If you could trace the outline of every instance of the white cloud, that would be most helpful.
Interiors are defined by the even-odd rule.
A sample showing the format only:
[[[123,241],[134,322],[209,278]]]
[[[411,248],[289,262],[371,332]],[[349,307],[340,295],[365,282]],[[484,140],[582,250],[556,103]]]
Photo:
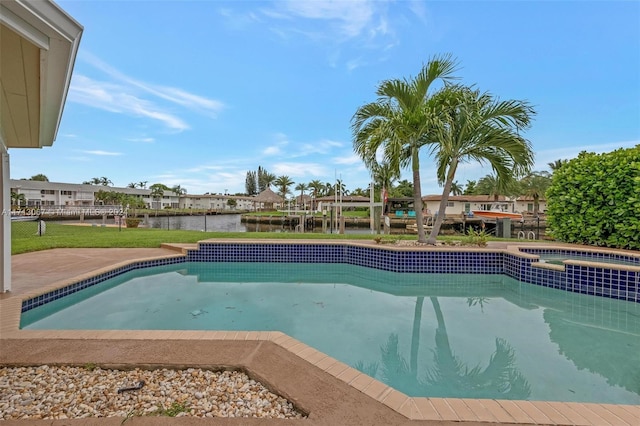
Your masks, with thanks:
[[[154,138],[148,137],[142,137],[138,138],[130,138],[126,139],[127,141],[134,142],[148,143],[152,143],[156,140]]]
[[[334,157],[331,162],[335,164],[346,165],[363,164],[362,159],[356,154],[353,153],[351,154],[339,157]]]
[[[333,148],[339,148],[343,146],[343,143],[336,141],[324,139],[313,143],[304,143],[299,146],[299,152],[296,156],[301,156],[313,154],[326,154],[330,152]]]
[[[284,175],[292,177],[307,177],[311,176],[316,177],[329,175],[324,165],[314,163],[285,163],[277,163],[272,165],[268,170],[278,176]]]
[[[69,101],[78,103],[115,113],[146,117],[159,121],[168,127],[175,130],[182,131],[190,128],[185,122],[178,117],[163,111],[160,107],[149,101],[138,97],[131,92],[130,88],[120,85],[108,82],[97,81],[80,74],[75,74],[69,90]]]
[[[118,156],[123,155],[122,153],[118,152],[112,152],[100,150],[84,150],[83,153],[92,155],[103,156]]]
[[[284,13],[303,18],[314,20],[323,20],[332,22],[343,36],[349,38],[359,36],[368,28],[370,28],[374,15],[374,2],[367,0],[335,1],[309,1],[290,0],[278,3]]]
[[[191,109],[198,111],[206,115],[215,117],[225,106],[222,102],[187,92],[179,88],[148,83],[130,77],[104,62],[95,56],[89,53],[84,53],[82,57],[95,67],[116,80],[126,84],[130,88],[136,88],[160,98],[182,106]]]
[[[263,155],[272,156],[280,154],[282,152],[279,146],[272,146],[266,148],[262,151]]]

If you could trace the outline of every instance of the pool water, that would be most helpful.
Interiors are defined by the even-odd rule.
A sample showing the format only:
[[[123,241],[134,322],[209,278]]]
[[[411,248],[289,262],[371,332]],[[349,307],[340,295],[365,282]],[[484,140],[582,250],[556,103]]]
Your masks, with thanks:
[[[520,282],[504,275],[394,273],[345,264],[257,263],[182,263],[129,272],[95,286],[23,313],[21,327],[29,329],[160,329],[281,331],[392,386],[410,396],[542,400],[636,404],[640,403],[640,304],[567,292]]]
[[[578,255],[558,254],[544,253],[546,254],[540,254],[540,261],[548,263],[562,265],[564,260],[574,260],[594,262],[633,266],[640,266],[640,259],[636,261],[622,259],[609,257],[602,255],[597,255],[586,253]]]

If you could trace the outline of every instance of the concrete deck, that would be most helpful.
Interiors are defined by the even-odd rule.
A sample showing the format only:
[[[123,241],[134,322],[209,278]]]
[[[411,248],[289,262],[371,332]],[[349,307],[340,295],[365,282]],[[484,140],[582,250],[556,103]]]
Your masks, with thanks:
[[[13,291],[0,296],[0,365],[79,364],[91,363],[114,367],[128,366],[165,367],[240,368],[277,393],[287,398],[310,416],[304,420],[253,419],[148,418],[144,417],[128,419],[127,423],[142,425],[160,424],[195,425],[350,425],[460,425],[492,424],[519,425],[547,424],[560,425],[626,425],[637,426],[640,422],[640,406],[526,401],[475,400],[444,398],[411,398],[290,337],[278,332],[172,331],[53,331],[19,330],[20,303],[23,297],[75,281],[78,276],[91,275],[121,263],[144,259],[179,255],[182,244],[156,249],[58,249],[12,256]],[[27,424],[117,425],[122,423],[121,418],[33,421]],[[8,421],[7,425],[25,423]]]

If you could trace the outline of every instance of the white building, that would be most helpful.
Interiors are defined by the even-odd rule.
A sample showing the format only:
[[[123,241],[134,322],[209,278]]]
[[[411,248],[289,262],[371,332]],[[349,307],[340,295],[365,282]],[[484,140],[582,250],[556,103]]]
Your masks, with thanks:
[[[101,191],[121,193],[135,197],[143,201],[147,208],[161,209],[168,208],[178,208],[180,201],[179,195],[171,191],[164,191],[163,197],[152,197],[152,191],[148,189],[103,186],[99,185],[65,183],[25,180],[10,180],[10,191],[23,196],[26,207],[41,207],[70,208],[81,206],[93,206],[102,204],[96,199],[96,194]]]
[[[464,213],[468,213],[474,210],[491,210],[494,205],[499,204],[503,211],[512,212],[521,212],[516,209],[516,202],[500,195],[497,200],[493,196],[485,195],[457,195],[459,196],[449,195],[445,215],[456,216],[460,216]],[[442,194],[436,195],[428,195],[422,197],[423,207],[427,214],[433,215],[438,212]]]
[[[253,196],[240,196],[232,195],[210,194],[197,195],[188,194],[180,196],[179,208],[183,209],[206,210],[213,211],[236,210],[241,210],[252,211],[263,206],[261,203],[256,203]]]
[[[17,148],[40,148],[52,145],[56,138],[82,33],[84,28],[51,0],[31,1],[2,0],[0,4],[0,37],[2,49],[0,64],[0,182],[1,189],[0,208],[3,214],[0,223],[0,291],[11,290],[11,254],[10,183],[10,165],[9,150]]]

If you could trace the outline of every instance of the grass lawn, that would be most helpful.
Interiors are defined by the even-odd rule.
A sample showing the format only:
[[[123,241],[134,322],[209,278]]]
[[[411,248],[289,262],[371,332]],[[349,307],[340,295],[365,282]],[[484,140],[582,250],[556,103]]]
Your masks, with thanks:
[[[12,224],[12,254],[18,254],[27,252],[57,248],[96,248],[119,247],[153,248],[160,247],[161,243],[194,243],[198,241],[211,238],[292,239],[358,239],[371,240],[376,236],[368,234],[341,234],[258,232],[211,232],[176,230],[166,230],[150,228],[124,228],[92,226],[79,226],[51,223],[47,223],[45,235],[37,236],[37,222],[19,222]],[[416,235],[392,236],[397,239],[416,239]]]

